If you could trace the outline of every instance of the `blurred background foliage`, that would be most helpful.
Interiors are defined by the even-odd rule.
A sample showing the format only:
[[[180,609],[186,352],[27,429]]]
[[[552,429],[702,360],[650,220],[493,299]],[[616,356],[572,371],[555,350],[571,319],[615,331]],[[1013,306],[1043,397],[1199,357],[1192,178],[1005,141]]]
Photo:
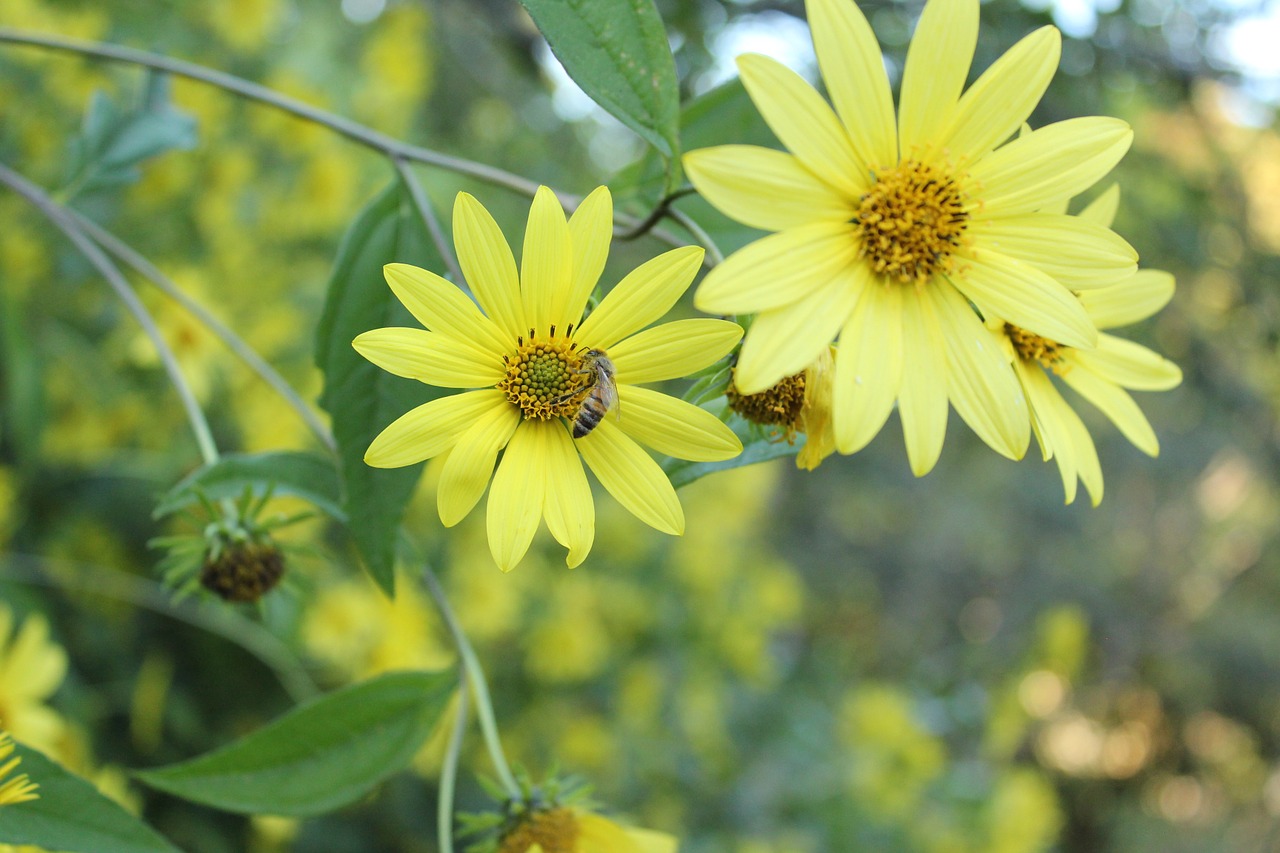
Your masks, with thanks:
[[[1159,460],[1147,460],[1098,417],[1092,420],[1108,486],[1102,507],[1065,506],[1052,464],[1003,461],[957,426],[934,473],[912,478],[893,421],[868,450],[802,475],[786,459],[705,479],[685,490],[689,532],[679,541],[661,538],[604,500],[593,558],[571,573],[549,547],[504,577],[488,561],[479,514],[442,537],[428,471],[407,522],[445,571],[448,590],[490,674],[510,753],[538,775],[556,762],[593,780],[597,797],[642,824],[680,834],[685,852],[812,853],[819,851],[1280,851],[1280,553],[1277,549],[1280,406],[1280,147],[1266,81],[1233,67],[1229,26],[1255,10],[1247,4],[1152,0],[1069,3],[994,1],[984,4],[977,70],[1034,27],[1055,20],[1066,30],[1062,67],[1032,123],[1088,114],[1116,114],[1135,125],[1136,145],[1114,174],[1124,193],[1117,225],[1150,266],[1174,272],[1180,289],[1172,305],[1133,334],[1182,365],[1183,387],[1141,400],[1163,442]],[[233,739],[291,706],[280,673],[307,673],[326,689],[393,668],[449,666],[454,656],[429,602],[407,575],[391,603],[358,571],[346,537],[315,522],[288,535],[323,548],[290,564],[296,590],[272,595],[262,612],[172,602],[153,580],[153,499],[199,463],[179,407],[148,342],[88,265],[16,196],[0,193],[0,391],[0,718],[15,736],[91,778],[187,850],[432,850],[437,742],[371,801],[315,821],[245,820],[130,787],[122,770],[179,760]],[[622,207],[642,216],[659,189],[638,142],[573,91],[515,0],[258,0],[150,4],[111,0],[4,0],[0,25],[136,46],[226,70],[416,143],[499,166],[572,193],[609,182]],[[172,108],[194,119],[193,146],[146,160],[136,178],[88,184],[76,170],[75,143],[95,91],[127,111],[148,85],[139,69],[0,45],[0,159],[123,237],[248,340],[312,400],[321,386],[309,350],[342,228],[393,173],[379,156],[316,127],[195,82],[172,80]],[[731,80],[734,53],[762,49],[813,76],[799,1],[660,0],[687,96],[686,148],[728,140],[774,142]],[[314,447],[302,423],[195,320],[141,281],[138,288],[179,356],[225,451]],[[461,187],[477,194],[515,239],[528,200],[439,170],[418,171],[441,211]],[[899,74],[917,3],[862,3]],[[755,236],[689,198],[680,203],[729,250]],[[606,283],[663,247],[648,238],[614,247]],[[483,797],[467,771],[460,805],[477,808]],[[465,771],[486,767],[473,749]]]

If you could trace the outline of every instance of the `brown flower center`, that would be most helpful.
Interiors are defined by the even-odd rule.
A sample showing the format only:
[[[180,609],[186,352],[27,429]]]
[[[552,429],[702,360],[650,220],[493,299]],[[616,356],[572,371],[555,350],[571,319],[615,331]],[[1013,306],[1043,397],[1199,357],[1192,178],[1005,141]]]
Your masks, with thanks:
[[[1027,331],[1009,323],[1005,323],[1004,332],[1012,343],[1019,357],[1025,362],[1038,361],[1042,366],[1059,374],[1065,373],[1069,366],[1063,356],[1068,347]]]
[[[199,583],[228,602],[256,602],[278,584],[285,572],[284,556],[276,545],[267,543],[231,543],[224,548],[216,558],[208,556],[203,564]]]
[[[764,391],[748,395],[740,395],[731,381],[725,394],[731,409],[747,420],[759,424],[784,427],[788,440],[794,440],[795,434],[800,427],[800,420],[805,397],[805,372],[803,371],[783,379]]]
[[[562,808],[531,812],[510,830],[503,835],[499,843],[498,853],[525,853],[535,844],[541,845],[543,853],[574,853],[579,831],[577,818],[571,810]]]
[[[953,253],[961,244],[968,220],[963,197],[955,181],[933,166],[906,159],[894,167],[876,174],[876,182],[862,199],[854,221],[861,245],[860,254],[869,261],[876,273],[900,283],[923,284],[936,274],[951,270]]]
[[[557,417],[572,418],[576,413],[589,380],[588,376],[582,369],[582,355],[571,338],[572,325],[559,337],[553,325],[548,336],[540,336],[531,328],[528,338],[519,337],[516,353],[503,357],[506,365],[505,377],[495,386],[504,392],[511,403],[520,408],[524,419],[550,420]]]

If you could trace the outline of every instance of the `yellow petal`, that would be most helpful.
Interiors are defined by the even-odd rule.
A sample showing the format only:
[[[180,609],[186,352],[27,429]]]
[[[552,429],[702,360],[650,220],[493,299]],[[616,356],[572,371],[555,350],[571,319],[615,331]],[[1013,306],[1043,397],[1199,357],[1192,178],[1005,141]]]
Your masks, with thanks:
[[[581,347],[605,349],[654,322],[666,314],[687,289],[700,267],[704,253],[702,247],[689,246],[671,250],[654,258],[632,271],[610,291],[574,334],[574,338]]]
[[[725,145],[689,152],[683,159],[685,169],[691,181],[704,198],[726,215],[751,227],[769,231],[777,231],[820,221],[849,222],[855,211],[854,204],[818,178],[789,153],[751,145]]]
[[[898,153],[892,97],[881,50],[871,28],[860,10],[852,0],[808,0],[807,9],[815,49],[826,88],[841,119],[858,162],[866,169],[887,166],[897,161]]]
[[[1138,390],[1167,390],[1178,386],[1182,379],[1182,372],[1177,365],[1146,347],[1128,340],[1104,333],[1100,335],[1097,349],[1076,351],[1071,354],[1075,362],[1106,380],[1127,388]]]
[[[1097,506],[1103,495],[1103,479],[1095,447],[1085,425],[1039,367],[1023,365],[1023,378],[1039,428],[1053,448],[1053,457],[1057,465],[1064,487],[1065,503],[1073,503],[1077,492],[1077,481],[1084,482],[1093,505]]]
[[[727,315],[753,313],[780,308],[812,296],[822,282],[826,282],[856,263],[858,245],[850,222],[820,222],[787,230],[758,240],[739,249],[710,271],[699,286],[694,299],[695,306],[706,313]]]
[[[456,198],[453,213],[454,239],[460,265],[471,291],[485,314],[495,322],[509,341],[527,333],[527,323],[520,298],[519,283],[515,262],[510,247],[497,224],[487,210],[470,194],[461,191]]]
[[[566,561],[569,568],[574,568],[581,564],[591,550],[595,531],[595,518],[593,497],[578,453],[568,431],[558,422],[537,423],[535,427],[544,431],[547,454],[547,470],[544,509],[547,526],[553,537],[568,549]]]
[[[944,332],[947,356],[948,395],[957,412],[982,440],[999,453],[1015,460],[1023,457],[1030,440],[1030,414],[1024,393],[1003,349],[995,337],[982,323],[962,296],[952,288],[941,286],[930,290]]]
[[[1111,420],[1128,440],[1141,450],[1151,456],[1158,456],[1159,442],[1148,420],[1128,393],[1118,386],[1085,369],[1074,369],[1065,372],[1062,378],[1068,385],[1100,410]]]
[[[1044,385],[1041,380],[1046,379],[1043,369],[1036,363],[1028,363],[1019,358],[1013,358],[1012,364],[1026,394],[1031,415],[1032,430],[1042,450],[1042,461],[1048,461],[1053,458],[1063,437],[1057,428],[1057,423],[1048,423],[1046,416],[1050,409],[1049,404],[1042,399]],[[1075,485],[1074,474],[1071,483],[1067,487],[1068,494],[1067,503],[1074,501]],[[1047,386],[1053,387],[1050,381]]]
[[[932,299],[919,289],[910,287],[902,296],[902,376],[898,393],[898,408],[911,469],[916,476],[924,476],[934,467],[940,455],[945,438],[948,413],[948,370],[943,342],[944,337]]]
[[[555,305],[553,314],[557,322],[576,323],[581,319],[588,300],[597,283],[606,263],[613,234],[613,207],[611,195],[607,187],[601,186],[588,195],[570,217],[568,224],[572,253],[572,285],[564,294],[564,298]]]
[[[951,116],[946,129],[940,132],[936,140],[937,150],[947,148],[953,162],[966,163],[975,161],[1012,136],[1027,119],[1043,95],[1058,66],[1061,50],[1061,35],[1055,27],[1045,26],[1023,38],[989,67],[960,100]]]
[[[507,444],[521,419],[519,410],[513,406],[496,406],[481,415],[460,437],[449,453],[441,471],[437,491],[437,502],[440,518],[445,527],[453,527],[469,514],[483,494],[494,468],[498,452]]]
[[[542,185],[537,191],[530,209],[524,240],[520,271],[521,293],[526,318],[533,329],[545,334],[552,324],[566,325],[578,318],[565,318],[556,315],[557,306],[564,306],[571,285],[572,265],[572,251],[570,234],[563,210],[554,192]]]
[[[504,334],[497,324],[482,314],[473,302],[454,284],[429,271],[406,264],[389,264],[384,267],[384,276],[397,297],[421,324],[429,329],[463,340],[472,342],[474,346],[491,351],[500,356],[510,350],[513,340]]]
[[[1086,189],[1112,169],[1129,148],[1133,134],[1126,122],[1108,117],[1083,117],[1055,123],[1018,138],[975,163],[970,170],[986,215],[994,217],[1035,211],[1062,198],[1075,195]]]
[[[1093,347],[1097,339],[1097,332],[1080,302],[1071,292],[1037,268],[992,251],[984,250],[962,260],[960,273],[949,277],[954,286],[975,304],[988,320],[997,319],[1009,322],[1025,330],[1065,345],[1076,347]]]
[[[684,529],[684,514],[671,483],[658,465],[644,450],[609,420],[605,420],[586,436],[576,441],[576,445],[584,460],[607,491],[625,508],[645,523],[664,533],[682,536]]]
[[[488,501],[486,518],[489,547],[494,560],[502,571],[508,572],[515,568],[527,553],[543,513],[547,464],[546,432],[537,428],[537,421],[522,421],[508,443],[493,479]]]
[[[501,362],[494,354],[475,348],[461,340],[448,335],[411,328],[382,328],[363,333],[353,341],[353,347],[370,362],[396,375],[447,388],[470,388],[495,385],[504,376]]]
[[[848,135],[826,101],[798,74],[774,60],[757,54],[743,54],[736,59],[743,84],[765,121],[788,150],[822,181],[832,186],[849,198],[859,197],[870,184],[868,165],[855,154]]]
[[[988,247],[1000,253],[1036,267],[1069,289],[1080,290],[1101,288],[1124,281],[1136,273],[1138,254],[1126,241],[1107,227],[1077,217],[1042,213],[1031,213],[995,219],[973,219],[970,232],[976,252]]]
[[[977,40],[980,9],[976,0],[934,0],[926,4],[911,40],[903,73],[898,121],[900,145],[905,157],[912,151],[922,151],[938,137],[956,105],[968,76]]]
[[[466,428],[487,411],[499,406],[509,407],[504,394],[496,389],[484,389],[440,398],[412,409],[385,428],[373,441],[364,456],[364,461],[372,467],[391,468],[414,464],[437,455],[451,447]]]
[[[630,385],[619,385],[620,400],[618,425],[625,434],[658,452],[679,459],[698,462],[722,461],[736,457],[742,450],[742,444],[732,430],[711,413],[687,402],[652,390]]]
[[[637,848],[625,830],[613,822],[598,815],[580,811],[577,815],[578,836],[575,846],[575,853],[645,853]]]
[[[818,287],[812,295],[791,305],[760,313],[751,325],[739,354],[734,383],[743,394],[752,394],[765,390],[783,378],[799,372],[812,363],[835,337],[852,313],[860,294],[874,285],[868,284],[865,264],[850,266]]]
[[[742,328],[735,323],[711,318],[696,318],[665,323],[642,331],[623,340],[610,349],[609,354],[615,366],[618,381],[630,384],[650,383],[688,376],[714,363],[729,352],[742,337]]]
[[[626,828],[625,832],[636,848],[636,853],[677,853],[678,839],[668,834],[655,831],[635,828]]]
[[[902,287],[874,282],[868,285],[841,333],[836,359],[833,398],[835,438],[839,452],[849,454],[864,448],[883,427],[897,395],[902,372]]]
[[[1109,228],[1111,227],[1118,209],[1120,198],[1120,188],[1118,183],[1113,183],[1082,210],[1078,216],[1082,219]]]
[[[1128,280],[1105,288],[1081,292],[1078,296],[1086,311],[1098,329],[1111,328],[1135,323],[1150,317],[1164,307],[1173,297],[1175,290],[1175,280],[1172,274],[1157,270],[1140,270]]]

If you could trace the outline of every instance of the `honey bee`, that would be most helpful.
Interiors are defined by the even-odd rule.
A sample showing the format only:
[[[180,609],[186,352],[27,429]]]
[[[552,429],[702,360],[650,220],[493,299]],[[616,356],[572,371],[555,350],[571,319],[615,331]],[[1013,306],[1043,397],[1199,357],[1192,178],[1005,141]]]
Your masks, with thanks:
[[[618,394],[615,376],[615,366],[603,349],[589,349],[582,354],[582,361],[575,373],[587,376],[586,394],[572,420],[572,436],[576,439],[584,437],[596,427],[610,410],[618,408]],[[566,399],[582,392],[580,389],[561,399]]]

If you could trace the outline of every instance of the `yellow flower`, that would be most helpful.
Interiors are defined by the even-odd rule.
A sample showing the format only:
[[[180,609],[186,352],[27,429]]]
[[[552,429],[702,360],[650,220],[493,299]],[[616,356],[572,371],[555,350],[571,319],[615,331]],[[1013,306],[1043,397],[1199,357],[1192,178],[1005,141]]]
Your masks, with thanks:
[[[1033,427],[1045,461],[1053,457],[1062,476],[1067,504],[1074,502],[1078,481],[1083,482],[1095,507],[1103,498],[1103,478],[1095,446],[1085,425],[1049,377],[1051,372],[1104,413],[1134,445],[1151,456],[1158,456],[1159,442],[1150,424],[1125,389],[1168,390],[1180,384],[1182,376],[1178,366],[1145,347],[1128,340],[1100,332],[1096,348],[1082,350],[1033,333],[1008,322],[990,324],[1009,355],[1030,403]],[[1142,321],[1160,310],[1173,296],[1175,284],[1172,274],[1155,270],[1139,270],[1120,283],[1079,293],[1079,300],[1094,326],[1105,329]],[[1118,200],[1118,189],[1114,187],[1081,212],[1079,218],[1109,226]]]
[[[676,492],[659,466],[637,442],[670,456],[699,462],[729,459],[741,452],[741,443],[724,424],[701,408],[639,385],[685,376],[715,362],[735,345],[742,333],[737,324],[709,318],[676,321],[644,329],[672,308],[698,270],[704,252],[695,246],[672,250],[644,264],[622,279],[584,320],[583,313],[605,263],[612,234],[612,201],[606,187],[595,190],[567,222],[555,194],[540,187],[530,209],[519,275],[511,250],[493,218],[472,196],[460,192],[454,207],[455,242],[462,270],[480,308],[460,289],[434,273],[403,264],[389,264],[384,271],[394,293],[429,331],[390,327],[361,334],[353,344],[362,355],[390,372],[442,387],[476,389],[434,400],[400,417],[373,440],[364,459],[374,467],[400,467],[447,453],[437,491],[438,511],[446,527],[459,523],[478,503],[502,450],[486,506],[490,552],[504,572],[513,569],[525,555],[541,519],[568,552],[567,565],[578,566],[588,554],[596,532],[594,504],[582,460],[620,504],[652,527],[675,536],[683,533],[684,517]],[[577,413],[595,405],[596,427]],[[604,406],[611,388],[616,388],[616,406]]]
[[[15,733],[25,743],[46,751],[56,751],[66,731],[66,725],[61,716],[43,703],[61,684],[67,670],[67,655],[61,647],[49,641],[48,624],[42,616],[35,614],[28,616],[19,629],[14,632],[14,618],[11,610],[0,604],[0,715],[10,732]]]
[[[599,815],[576,808],[555,807],[531,812],[501,837],[497,853],[677,853],[677,840],[672,836],[654,831],[623,827]]]
[[[1030,439],[1027,403],[1003,354],[989,345],[976,311],[1080,348],[1094,345],[1098,334],[1071,290],[1119,282],[1136,268],[1136,255],[1128,244],[1100,225],[1040,210],[1093,184],[1123,156],[1133,136],[1125,122],[1100,116],[1059,122],[1010,141],[1043,94],[1059,62],[1060,34],[1050,26],[1033,32],[1000,58],[962,95],[977,38],[979,0],[929,0],[908,51],[897,119],[882,55],[867,21],[851,0],[808,0],[808,11],[817,57],[834,109],[798,75],[770,58],[747,54],[737,59],[743,85],[787,151],[733,144],[688,153],[683,162],[699,193],[731,218],[774,233],[744,247],[707,275],[694,300],[698,309],[717,314],[756,314],[738,360],[737,385],[743,393],[755,393],[810,364],[839,335],[833,393],[834,443],[841,454],[860,450],[880,431],[896,401],[913,472],[928,473],[940,455],[950,403],[984,441],[1006,457],[1021,458]]]
[[[17,757],[6,760],[14,751],[15,747],[8,732],[0,731],[0,806],[11,805],[37,799],[38,785],[31,782],[25,773],[6,780],[7,776],[15,770],[22,759]]]

